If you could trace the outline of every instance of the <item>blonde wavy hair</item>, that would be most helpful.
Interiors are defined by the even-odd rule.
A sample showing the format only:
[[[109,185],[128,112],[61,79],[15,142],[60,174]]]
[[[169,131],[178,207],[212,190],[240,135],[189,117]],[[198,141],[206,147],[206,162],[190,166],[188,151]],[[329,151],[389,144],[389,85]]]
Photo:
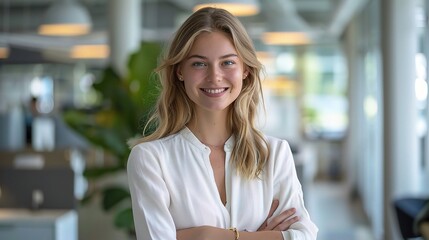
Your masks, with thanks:
[[[186,126],[195,115],[195,105],[186,94],[183,82],[178,80],[176,72],[178,66],[188,54],[197,36],[203,32],[209,32],[220,31],[228,34],[232,41],[249,74],[243,82],[242,91],[230,109],[228,122],[236,141],[231,156],[231,161],[236,167],[239,174],[249,179],[258,178],[269,157],[268,144],[263,135],[255,126],[259,102],[263,100],[260,75],[263,65],[258,61],[252,41],[240,21],[226,10],[211,7],[198,10],[187,19],[177,31],[159,66],[156,70],[161,83],[161,91],[154,111],[145,127],[155,126],[155,132],[130,142],[131,147],[140,143],[162,138],[178,132]]]

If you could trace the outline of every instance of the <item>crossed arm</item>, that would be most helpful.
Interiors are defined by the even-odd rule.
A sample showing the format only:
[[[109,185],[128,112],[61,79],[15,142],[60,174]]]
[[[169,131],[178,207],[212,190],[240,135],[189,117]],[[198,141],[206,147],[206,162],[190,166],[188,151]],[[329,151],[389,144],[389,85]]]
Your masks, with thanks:
[[[279,204],[279,200],[274,200],[270,209],[269,214],[263,224],[259,228],[256,232],[239,232],[240,240],[257,240],[262,239],[283,240],[281,232],[287,230],[291,225],[299,220],[299,216],[293,216],[295,213],[295,208],[289,209],[283,212],[278,216],[274,217],[269,223],[268,220],[272,216],[274,212],[277,208]],[[177,233],[177,240],[196,240],[231,239],[235,239],[235,234],[233,231],[226,229],[208,226],[203,226],[199,227],[196,227],[178,230]]]

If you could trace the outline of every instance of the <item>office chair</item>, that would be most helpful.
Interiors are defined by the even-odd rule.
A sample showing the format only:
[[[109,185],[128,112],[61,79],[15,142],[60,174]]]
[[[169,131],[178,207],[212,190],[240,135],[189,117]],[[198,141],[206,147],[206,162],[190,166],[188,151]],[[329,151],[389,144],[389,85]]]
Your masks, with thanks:
[[[401,198],[394,201],[393,205],[395,210],[401,234],[404,239],[412,238],[421,237],[421,234],[415,231],[415,220],[416,218],[427,203],[429,203],[429,199],[419,198]]]

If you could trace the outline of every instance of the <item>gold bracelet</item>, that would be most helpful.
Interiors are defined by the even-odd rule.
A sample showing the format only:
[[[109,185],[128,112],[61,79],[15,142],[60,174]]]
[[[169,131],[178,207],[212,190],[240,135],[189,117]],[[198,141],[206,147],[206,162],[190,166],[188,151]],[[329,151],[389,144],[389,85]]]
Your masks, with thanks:
[[[234,232],[235,236],[235,240],[239,240],[239,231],[235,228],[228,228],[228,230],[230,230]]]

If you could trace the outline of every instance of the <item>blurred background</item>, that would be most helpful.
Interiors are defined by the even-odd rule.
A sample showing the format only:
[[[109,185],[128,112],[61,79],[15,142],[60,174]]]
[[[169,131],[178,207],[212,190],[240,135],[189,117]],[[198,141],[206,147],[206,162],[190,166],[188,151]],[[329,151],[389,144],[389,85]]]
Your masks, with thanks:
[[[265,67],[263,87],[265,106],[258,123],[265,133],[288,140],[292,147],[307,206],[311,216],[320,229],[318,240],[391,240],[421,236],[413,231],[414,220],[429,199],[428,109],[427,58],[429,54],[428,0],[221,0],[215,6],[242,4],[233,10],[243,23],[253,40],[260,60]],[[158,56],[177,28],[200,4],[212,4],[217,1],[179,0],[0,0],[0,239],[135,239],[125,169],[128,153],[126,140],[141,133],[144,121],[157,95],[156,78],[151,74],[156,65]]]

